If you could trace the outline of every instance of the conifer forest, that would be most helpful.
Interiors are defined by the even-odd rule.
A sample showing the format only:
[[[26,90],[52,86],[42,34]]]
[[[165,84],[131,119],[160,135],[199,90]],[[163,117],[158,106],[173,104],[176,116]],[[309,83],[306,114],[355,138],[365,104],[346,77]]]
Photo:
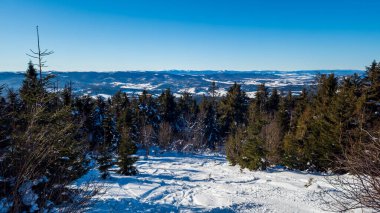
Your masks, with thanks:
[[[294,95],[289,91],[270,90],[263,84],[258,87],[255,98],[249,98],[237,83],[232,85],[225,96],[220,97],[215,95],[218,85],[214,82],[210,84],[208,96],[204,95],[198,102],[190,93],[184,92],[180,98],[174,97],[169,87],[156,98],[145,90],[139,96],[131,97],[120,91],[109,98],[74,95],[69,83],[62,89],[52,88],[54,76],[48,75],[40,75],[33,64],[29,62],[20,90],[6,89],[6,85],[2,86],[0,104],[0,152],[1,156],[0,189],[1,202],[8,203],[8,211],[15,212],[60,209],[73,210],[87,203],[90,198],[96,194],[97,190],[71,187],[71,183],[95,167],[99,170],[99,179],[109,179],[111,168],[117,168],[115,172],[129,177],[140,173],[135,165],[139,157],[136,153],[139,149],[143,153],[140,157],[152,155],[157,146],[161,152],[171,151],[196,153],[205,152],[225,153],[230,165],[238,165],[241,169],[256,170],[265,170],[276,165],[282,165],[290,170],[317,172],[328,172],[338,174],[350,174],[365,183],[350,187],[345,196],[360,207],[364,206],[380,210],[379,194],[380,156],[380,64],[375,61],[367,67],[364,75],[356,74],[339,79],[332,74],[315,76],[317,84],[303,89],[301,95]],[[334,182],[336,184],[348,187],[345,182]],[[350,207],[344,203],[342,207]]]

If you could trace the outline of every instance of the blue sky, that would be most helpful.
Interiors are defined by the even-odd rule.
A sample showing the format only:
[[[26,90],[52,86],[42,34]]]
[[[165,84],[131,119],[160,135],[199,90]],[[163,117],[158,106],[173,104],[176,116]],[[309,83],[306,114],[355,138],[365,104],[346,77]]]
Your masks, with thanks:
[[[24,70],[29,59],[25,54],[31,48],[36,49],[35,25],[39,25],[42,48],[53,49],[55,53],[47,58],[50,70],[75,71],[154,70],[182,69],[189,70],[289,70],[312,69],[362,69],[374,59],[380,59],[379,45],[380,41],[380,16],[378,10],[380,6],[380,0],[251,0],[32,0],[0,0],[0,70]]]

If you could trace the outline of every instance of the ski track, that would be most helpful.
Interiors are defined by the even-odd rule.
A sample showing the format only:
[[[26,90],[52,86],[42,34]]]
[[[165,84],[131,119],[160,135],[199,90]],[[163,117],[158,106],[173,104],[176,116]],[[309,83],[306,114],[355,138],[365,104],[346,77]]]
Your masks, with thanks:
[[[237,166],[230,166],[224,156],[204,154],[203,155],[170,153],[166,153],[161,156],[150,156],[147,160],[142,156],[136,165],[140,173],[136,176],[123,176],[112,172],[110,179],[103,181],[106,192],[93,198],[93,204],[86,212],[224,212],[324,212],[322,201],[318,194],[321,189],[329,186],[323,175],[289,171],[279,167],[270,169],[266,171],[254,171],[242,170]],[[313,180],[311,186],[304,187],[311,177]],[[98,175],[97,171],[91,175]]]

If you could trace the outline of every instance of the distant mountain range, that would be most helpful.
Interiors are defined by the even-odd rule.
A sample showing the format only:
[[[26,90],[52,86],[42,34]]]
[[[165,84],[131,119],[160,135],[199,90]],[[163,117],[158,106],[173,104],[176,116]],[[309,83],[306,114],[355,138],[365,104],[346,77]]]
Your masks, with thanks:
[[[225,94],[228,88],[235,82],[239,83],[249,96],[253,97],[258,84],[264,83],[268,88],[277,88],[281,91],[291,91],[298,93],[305,87],[315,84],[315,77],[319,74],[326,74],[333,73],[339,77],[350,75],[354,73],[363,74],[362,70],[317,70],[295,71],[184,71],[174,70],[170,71],[131,71],[109,72],[59,72],[55,71],[47,73],[57,76],[54,80],[61,88],[67,83],[71,81],[76,94],[87,94],[93,96],[99,95],[108,96],[113,94],[119,90],[126,92],[133,96],[140,93],[144,88],[154,95],[159,95],[165,88],[170,88],[175,95],[180,96],[185,90],[195,95],[200,95],[207,94],[208,88],[214,80],[217,83],[219,96]],[[9,88],[18,89],[20,86],[24,77],[24,72],[0,72],[0,85],[5,84]]]

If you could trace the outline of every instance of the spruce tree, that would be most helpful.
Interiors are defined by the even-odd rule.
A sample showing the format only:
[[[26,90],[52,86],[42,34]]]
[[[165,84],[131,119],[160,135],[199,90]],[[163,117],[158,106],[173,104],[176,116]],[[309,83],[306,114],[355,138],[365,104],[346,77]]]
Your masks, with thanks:
[[[365,128],[371,131],[377,132],[380,127],[380,71],[380,61],[378,64],[375,60],[371,65],[372,66],[367,67],[364,79],[364,83],[363,92],[365,96],[365,105],[366,111],[365,113],[367,116],[365,123]]]
[[[268,101],[268,108],[271,113],[273,113],[278,110],[280,101],[280,96],[277,89],[275,87],[272,91]]]
[[[234,166],[238,164],[241,166],[242,158],[242,147],[246,140],[246,131],[245,127],[243,127],[233,132],[227,137],[226,144],[226,153],[227,159],[232,166]]]
[[[246,136],[246,140],[242,145],[242,149],[239,163],[243,168],[247,168],[251,170],[264,169],[267,167],[266,156],[267,151],[265,148],[265,139],[263,138],[262,129],[268,122],[266,118],[266,112],[261,112],[260,109],[263,105],[267,105],[261,101],[253,102],[250,106],[249,115],[249,119]],[[265,89],[261,87],[261,91],[265,91]]]
[[[138,171],[134,165],[135,163],[138,159],[135,155],[137,151],[137,146],[133,143],[131,139],[130,134],[128,127],[123,127],[122,131],[121,132],[121,139],[120,144],[118,148],[118,164],[119,168],[120,168],[118,172],[121,174],[128,175],[135,175],[139,172]]]
[[[71,106],[71,105],[73,102],[72,86],[71,83],[70,84],[66,84],[62,92],[63,105],[64,104],[66,106]]]
[[[118,158],[117,163],[119,167],[119,173],[126,175],[134,175],[139,173],[134,164],[139,159],[135,155],[137,151],[137,147],[136,144],[138,140],[139,134],[138,130],[140,124],[138,118],[138,114],[139,108],[137,100],[133,99],[130,103],[126,95],[127,94],[118,93],[112,98],[117,109],[116,113],[120,116],[116,116],[117,121],[118,141],[117,151],[118,153]]]
[[[6,180],[13,180],[10,182],[5,181],[5,189],[7,194],[11,195],[12,206],[10,211],[17,212],[23,210],[27,211],[31,208],[36,208],[24,202],[21,202],[25,192],[23,187],[31,183],[32,187],[33,193],[37,194],[35,202],[40,209],[48,209],[52,206],[61,204],[64,202],[72,202],[68,199],[64,198],[59,194],[65,191],[70,197],[79,192],[71,190],[68,186],[71,182],[84,174],[88,170],[85,154],[86,148],[78,131],[79,127],[72,116],[71,107],[56,103],[57,98],[57,94],[46,92],[46,88],[42,88],[40,91],[45,90],[44,95],[33,93],[38,97],[44,97],[37,99],[28,99],[24,98],[23,100],[30,104],[25,108],[21,107],[20,101],[15,93],[9,93],[9,100],[8,109],[11,127],[9,131],[12,146],[7,153],[3,163],[9,165],[1,176]],[[29,92],[26,88],[32,88],[30,82],[33,82],[31,76],[26,76],[24,83],[25,86],[21,88],[23,96]],[[32,102],[37,100],[38,104]]]
[[[220,132],[217,117],[217,112],[212,101],[209,101],[204,95],[201,103],[200,106],[200,111],[201,111],[200,115],[203,123],[206,142],[207,144],[206,143],[207,148],[213,150],[215,149],[217,145],[222,145],[217,143],[220,142]]]
[[[308,127],[309,133],[306,138],[305,149],[305,154],[309,161],[311,168],[321,171],[328,169],[331,165],[334,154],[334,150],[340,149],[339,144],[339,129],[335,113],[331,109],[331,104],[334,100],[338,86],[338,80],[333,73],[329,75],[322,75],[319,82],[317,94],[314,104],[314,112],[313,119],[311,119]]]
[[[103,138],[104,140],[100,145],[98,149],[98,158],[97,158],[99,166],[99,169],[101,173],[101,178],[106,179],[109,175],[109,171],[107,170],[113,166],[113,152],[117,146],[116,141],[117,143],[118,132],[117,134],[115,124],[112,117],[109,112],[107,112],[103,121],[103,130],[104,134]]]
[[[222,99],[219,106],[220,118],[221,130],[221,134],[224,136],[229,133],[231,133],[237,130],[238,126],[242,125],[245,126],[247,121],[247,117],[246,115],[248,107],[248,98],[243,90],[242,90],[240,85],[235,82],[233,86],[230,87],[228,91],[226,96]]]
[[[265,84],[260,84],[257,89],[257,91],[255,97],[256,110],[260,112],[266,112],[268,109],[268,99],[269,94],[268,92],[268,88],[265,87]],[[275,104],[277,103],[272,103]],[[274,99],[273,101],[275,101]]]
[[[168,122],[173,126],[175,130],[178,130],[176,125],[177,117],[178,117],[177,108],[175,100],[175,98],[172,93],[170,89],[169,88],[162,92],[162,94],[158,97],[159,109],[161,120],[161,121]]]
[[[21,98],[25,103],[28,108],[32,108],[34,104],[35,104],[39,101],[41,101],[44,91],[42,83],[37,77],[37,72],[31,60],[28,64],[28,68],[26,72],[25,77],[21,86],[20,91],[20,96]]]

